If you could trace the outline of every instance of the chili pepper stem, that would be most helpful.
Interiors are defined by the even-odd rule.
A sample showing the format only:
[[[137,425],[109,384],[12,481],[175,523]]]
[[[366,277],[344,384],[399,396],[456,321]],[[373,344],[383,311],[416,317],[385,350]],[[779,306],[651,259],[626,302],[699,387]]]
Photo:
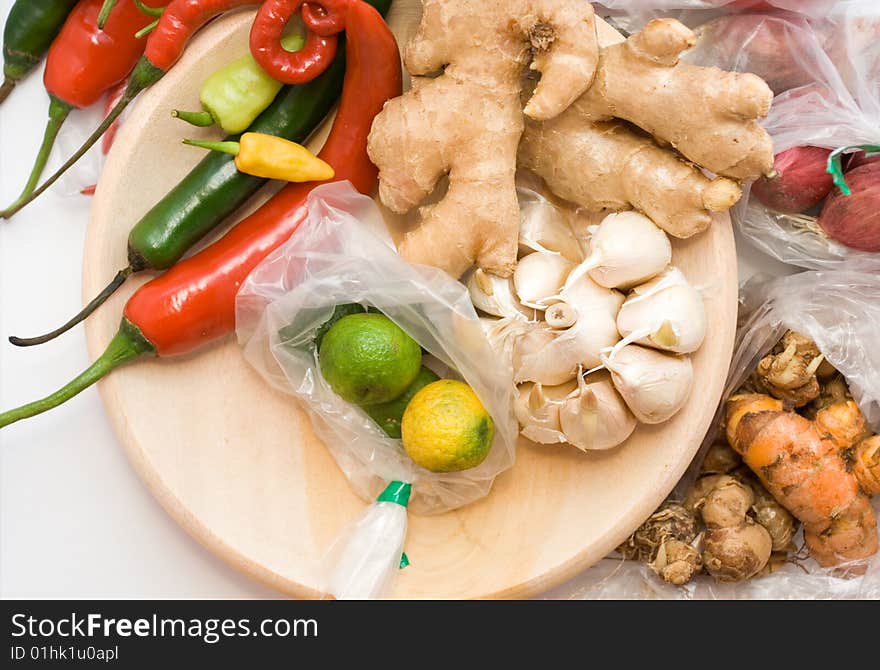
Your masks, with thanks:
[[[49,188],[97,142],[141,91],[147,88],[164,76],[165,72],[154,66],[145,58],[141,58],[131,75],[129,83],[123,96],[93,133],[73,155],[52,175],[42,184],[31,193],[0,213],[0,218],[9,218],[38,197]]]
[[[0,413],[0,429],[15,422],[40,414],[61,404],[83,391],[123,364],[144,354],[155,352],[155,348],[143,335],[137,327],[124,318],[118,331],[107,347],[103,354],[82,373],[62,388],[45,398],[2,413]]]
[[[151,7],[147,5],[141,0],[134,0],[134,4],[140,11],[149,16],[157,17],[161,17],[164,11],[164,7]]]
[[[17,84],[17,80],[13,79],[9,77],[5,77],[3,81],[2,85],[0,85],[0,104],[2,104],[11,93]]]
[[[29,338],[21,338],[14,336],[9,336],[9,343],[19,347],[28,347],[43,344],[54,339],[68,331],[86,319],[119,289],[131,275],[134,271],[133,266],[129,266],[119,272],[107,286],[75,316],[59,328],[41,336]]]
[[[0,213],[0,217],[6,218],[8,214],[16,211],[34,191],[44,170],[59,132],[70,113],[74,107],[50,95],[49,117],[41,145],[27,182],[21,194],[7,209]]]
[[[144,37],[150,33],[155,30],[159,23],[159,19],[152,22],[139,31],[135,33],[135,38],[140,39]]]
[[[228,154],[234,156],[238,156],[240,149],[240,143],[236,141],[203,141],[197,140],[185,139],[181,142],[187,145]]]
[[[98,15],[97,24],[100,29],[104,28],[109,17],[112,11],[118,2],[118,0],[105,0],[105,1],[100,10]]]
[[[208,127],[214,125],[216,122],[214,117],[209,111],[193,112],[183,111],[177,110],[173,110],[171,114],[173,118],[177,118],[190,124],[199,127]]]

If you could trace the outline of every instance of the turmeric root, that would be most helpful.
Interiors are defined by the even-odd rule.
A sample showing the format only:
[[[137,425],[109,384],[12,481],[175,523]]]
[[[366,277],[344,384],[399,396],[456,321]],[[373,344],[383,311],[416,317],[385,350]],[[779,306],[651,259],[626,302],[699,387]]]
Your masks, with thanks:
[[[820,380],[820,392],[818,397],[801,410],[807,418],[814,419],[817,413],[822,409],[836,403],[842,402],[852,397],[844,377],[840,373],[835,373],[835,376],[824,382]],[[819,371],[817,371],[817,380],[821,376]],[[828,362],[824,360],[823,364]]]
[[[752,510],[755,520],[767,530],[772,542],[772,552],[785,555],[792,547],[793,539],[798,528],[794,518],[763,486],[749,469],[742,463],[742,459],[730,446],[723,442],[717,442],[708,449],[700,468],[701,475],[729,475],[750,488],[754,496]],[[689,493],[686,504],[695,507],[695,500],[707,495],[706,483],[710,484],[712,489],[721,478],[702,476]]]
[[[795,407],[801,407],[817,399],[821,392],[817,372],[824,361],[824,357],[811,339],[799,333],[789,330],[785,334],[773,352],[762,359],[756,369],[756,380],[758,388],[764,389],[774,397],[788,401]]]
[[[741,581],[753,577],[763,569],[770,557],[772,549],[772,540],[767,530],[750,516],[749,512],[755,502],[752,489],[730,476],[721,476],[706,496],[699,503],[700,512],[707,527],[702,558],[706,571],[720,581]]]
[[[636,133],[621,122],[586,123],[578,114],[565,113],[546,123],[529,122],[519,149],[519,164],[543,177],[555,194],[591,211],[636,209],[647,216],[666,232],[678,238],[687,238],[708,228],[713,212],[727,211],[741,198],[741,189],[735,181],[721,177],[710,180],[695,166],[682,160],[676,153],[660,147],[650,137]]]
[[[877,523],[868,497],[880,493],[880,441],[876,436],[866,439],[866,424],[858,407],[851,399],[820,409],[813,421],[784,409],[782,401],[763,394],[745,394],[732,397],[726,404],[726,434],[729,442],[776,500],[804,523],[805,540],[813,557],[823,566],[833,566],[870,557],[878,551]]]
[[[475,262],[485,271],[501,276],[511,276],[517,260],[519,213],[514,180],[517,148],[523,129],[523,113],[538,119],[552,119],[585,91],[594,78],[599,51],[592,5],[581,0],[423,0],[423,16],[417,32],[405,49],[404,64],[413,77],[413,90],[389,102],[374,122],[368,145],[369,155],[380,171],[380,200],[393,211],[405,214],[435,190],[440,179],[448,173],[448,191],[438,203],[420,209],[421,226],[406,235],[398,250],[408,261],[438,266],[458,278]],[[531,67],[543,75],[524,111],[520,103],[522,68],[531,56]],[[422,77],[443,70],[436,78]]]
[[[757,575],[766,565],[771,555],[773,540],[767,529],[754,518],[755,495],[751,486],[730,475],[714,474],[702,477],[696,481],[683,502],[684,507],[695,514],[699,513],[706,527],[702,550],[701,560],[705,570],[719,581],[741,581]]]
[[[601,49],[595,82],[565,113],[579,118],[585,123],[603,121],[615,117],[635,124],[662,142],[668,143],[689,160],[716,174],[740,180],[754,179],[773,170],[773,142],[756,120],[767,115],[774,95],[763,79],[751,74],[726,72],[716,68],[699,67],[679,61],[680,54],[695,44],[696,38],[693,32],[679,22],[671,19],[659,19],[649,22],[642,31],[631,36],[623,43]]]

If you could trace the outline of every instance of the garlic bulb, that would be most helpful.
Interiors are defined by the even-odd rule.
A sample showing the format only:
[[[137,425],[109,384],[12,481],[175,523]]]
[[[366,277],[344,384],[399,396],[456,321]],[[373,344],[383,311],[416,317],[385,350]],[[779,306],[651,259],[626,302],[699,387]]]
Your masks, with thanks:
[[[517,190],[520,204],[521,218],[519,235],[520,253],[524,256],[534,251],[548,251],[558,253],[573,263],[579,263],[583,258],[584,254],[580,243],[560,210],[544,197],[531,189],[519,187]]]
[[[702,344],[706,331],[706,317],[702,298],[677,268],[671,267],[661,275],[650,282],[634,288],[619,311],[616,325],[626,344],[632,342],[677,353],[690,353],[696,351]]]
[[[554,330],[551,323],[537,323],[531,331],[516,341],[513,354],[514,377],[517,383],[530,381],[549,386],[559,385],[576,377],[580,368],[592,368],[600,364],[600,352],[615,345],[620,338],[614,318],[625,299],[621,293],[598,286],[587,276],[583,276],[578,282],[563,289],[560,295],[562,301],[574,311],[577,320],[571,326],[563,330]]]
[[[630,344],[619,349],[611,356],[603,355],[602,362],[611,375],[612,381],[629,408],[640,422],[648,424],[657,424],[668,420],[682,408],[690,393],[693,381],[693,368],[689,357],[666,354],[652,349]]]
[[[627,440],[637,426],[637,421],[613,386],[610,377],[606,372],[590,376],[591,382],[586,382],[583,377],[578,377],[578,391],[569,397],[559,411],[560,426],[567,442],[583,450],[603,450],[612,448]]]
[[[589,272],[590,277],[601,286],[611,288],[627,288],[643,283],[662,272],[671,262],[672,248],[666,233],[645,216],[632,210],[608,215],[595,230],[591,238],[589,256],[571,275],[576,279],[581,273]]]
[[[517,395],[514,405],[515,413],[521,427],[521,435],[537,443],[546,444],[561,443],[566,441],[561,429],[559,413],[567,398],[579,388],[574,380],[558,386],[543,386],[539,384],[526,383],[517,387]]]
[[[560,254],[544,251],[539,251],[528,255],[520,260],[514,274],[513,281],[519,301],[524,305],[543,310],[546,306],[545,299],[558,295],[574,265]]]
[[[529,317],[530,313],[534,315],[534,310],[529,310],[520,304],[514,293],[512,278],[503,278],[485,272],[481,269],[477,268],[468,275],[464,282],[469,292],[471,300],[475,307],[485,313],[493,316],[514,318]]]

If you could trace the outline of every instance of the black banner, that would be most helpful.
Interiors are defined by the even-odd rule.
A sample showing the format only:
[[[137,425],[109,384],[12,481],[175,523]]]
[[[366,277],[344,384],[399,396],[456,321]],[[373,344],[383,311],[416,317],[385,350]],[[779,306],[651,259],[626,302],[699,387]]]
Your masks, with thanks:
[[[0,653],[2,667],[112,666],[121,668],[166,665],[177,668],[186,660],[221,667],[262,668],[271,660],[293,666],[307,658],[336,667],[341,662],[363,657],[363,666],[402,658],[402,665],[436,665],[439,661],[470,667],[479,656],[494,661],[512,657],[524,664],[529,659],[573,658],[586,660],[599,656],[628,666],[637,659],[691,658],[700,646],[718,651],[718,642],[751,632],[773,631],[778,640],[789,630],[795,636],[799,625],[819,627],[845,618],[848,639],[859,639],[854,623],[876,621],[876,603],[835,603],[817,615],[814,605],[791,607],[783,603],[686,602],[682,603],[551,601],[501,602],[175,601],[2,601],[4,648]],[[762,662],[768,661],[767,650],[762,650]]]

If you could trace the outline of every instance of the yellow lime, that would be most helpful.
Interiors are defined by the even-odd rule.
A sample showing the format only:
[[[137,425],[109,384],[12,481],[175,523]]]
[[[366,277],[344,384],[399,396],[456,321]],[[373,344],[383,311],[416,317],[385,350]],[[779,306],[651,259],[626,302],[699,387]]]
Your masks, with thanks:
[[[412,383],[420,371],[422,354],[419,344],[391,320],[382,314],[362,313],[345,316],[334,323],[324,336],[319,349],[319,360],[322,374],[333,390],[344,399],[355,404],[366,406],[391,401],[403,394]]]
[[[490,450],[495,431],[493,421],[474,391],[464,382],[446,379],[434,382],[421,389],[412,399],[404,412],[401,429],[403,445],[407,453],[415,463],[433,472],[454,472],[476,467],[485,459]]]

